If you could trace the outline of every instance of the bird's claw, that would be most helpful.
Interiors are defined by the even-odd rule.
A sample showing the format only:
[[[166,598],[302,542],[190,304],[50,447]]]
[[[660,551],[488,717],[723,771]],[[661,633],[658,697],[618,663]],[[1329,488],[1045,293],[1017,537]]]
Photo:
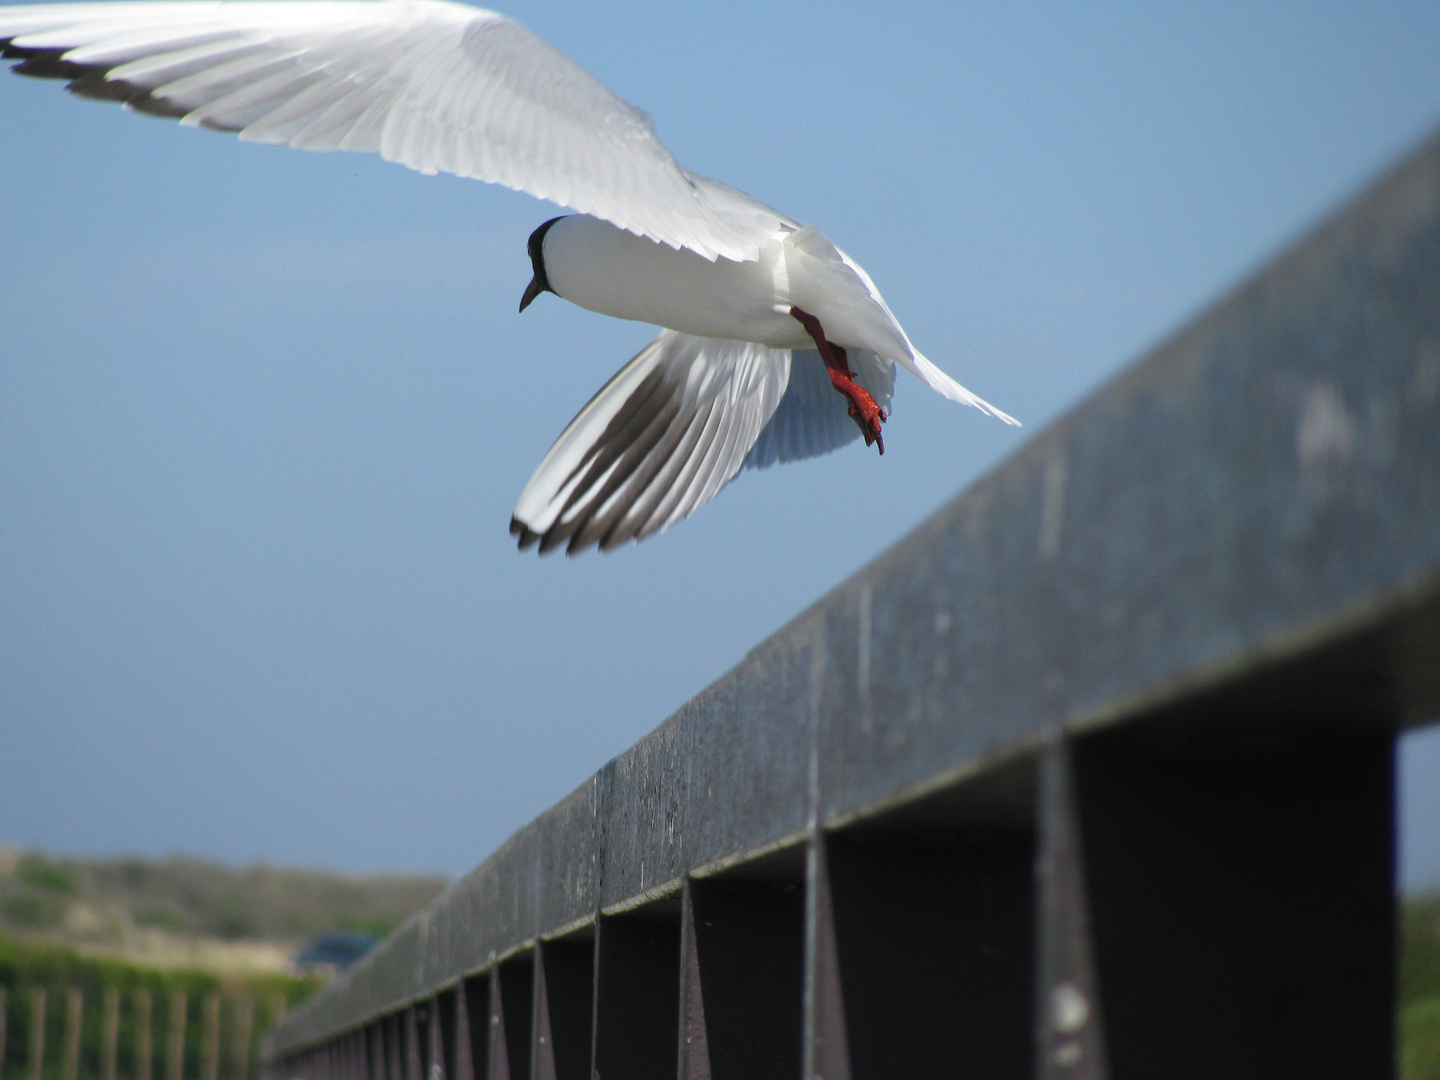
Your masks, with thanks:
[[[884,446],[881,426],[888,418],[884,409],[880,407],[871,394],[859,385],[852,382],[845,392],[850,401],[848,413],[856,421],[867,447],[876,443],[880,454],[884,455]]]
[[[860,429],[867,447],[878,443],[879,454],[883,455],[884,447],[881,425],[888,417],[869,392],[854,381],[854,372],[850,370],[845,349],[828,341],[818,318],[793,305],[789,313],[802,324],[815,343],[825,365],[833,387],[849,400],[848,412]]]

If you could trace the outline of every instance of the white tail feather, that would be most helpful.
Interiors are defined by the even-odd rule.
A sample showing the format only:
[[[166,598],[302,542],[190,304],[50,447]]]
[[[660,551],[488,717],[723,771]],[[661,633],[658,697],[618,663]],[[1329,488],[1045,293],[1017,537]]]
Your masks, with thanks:
[[[928,386],[948,399],[977,409],[1009,425],[1021,427],[1021,422],[970,392],[912,347],[912,358],[899,357],[900,362]]]

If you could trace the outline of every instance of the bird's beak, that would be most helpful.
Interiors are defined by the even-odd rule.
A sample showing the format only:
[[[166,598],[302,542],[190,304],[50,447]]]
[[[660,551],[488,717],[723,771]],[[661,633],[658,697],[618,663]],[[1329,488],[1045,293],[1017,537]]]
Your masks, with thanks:
[[[540,281],[538,276],[532,278],[523,295],[519,307],[519,311],[523,312],[544,289]]]

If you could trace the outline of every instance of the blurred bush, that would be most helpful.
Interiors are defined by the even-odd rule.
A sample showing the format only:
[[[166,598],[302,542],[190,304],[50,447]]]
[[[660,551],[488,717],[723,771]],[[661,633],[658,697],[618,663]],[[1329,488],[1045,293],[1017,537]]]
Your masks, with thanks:
[[[1403,901],[1401,908],[1400,988],[1400,1055],[1402,1080],[1440,1080],[1440,890]]]

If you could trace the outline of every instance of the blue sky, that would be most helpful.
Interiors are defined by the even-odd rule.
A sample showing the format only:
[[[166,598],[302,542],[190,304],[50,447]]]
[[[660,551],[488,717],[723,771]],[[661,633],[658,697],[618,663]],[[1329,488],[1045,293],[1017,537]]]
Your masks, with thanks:
[[[521,317],[514,310],[530,272],[523,242],[550,207],[475,181],[420,176],[374,159],[257,147],[67,97],[56,83],[0,79],[0,675],[0,842],[87,853],[187,851],[224,859],[461,872],[737,661],[749,647],[875,555],[1026,438],[900,378],[884,461],[855,447],[822,460],[745,476],[689,522],[636,548],[572,561],[517,556],[505,528],[513,502],[541,455],[572,414],[652,333],[544,298]],[[1038,428],[1212,300],[1440,122],[1440,5],[1424,4],[803,4],[529,3],[505,7],[653,117],[676,158],[821,227],[869,269],[919,347],[977,393]],[[1440,881],[1440,736],[1409,743],[1402,771],[1407,881]]]

